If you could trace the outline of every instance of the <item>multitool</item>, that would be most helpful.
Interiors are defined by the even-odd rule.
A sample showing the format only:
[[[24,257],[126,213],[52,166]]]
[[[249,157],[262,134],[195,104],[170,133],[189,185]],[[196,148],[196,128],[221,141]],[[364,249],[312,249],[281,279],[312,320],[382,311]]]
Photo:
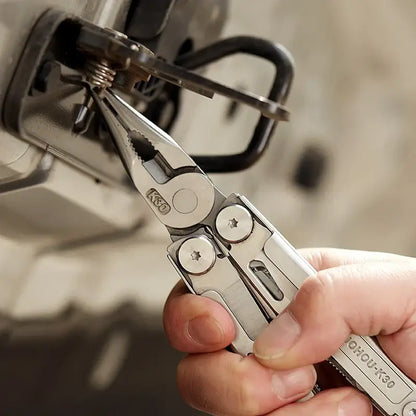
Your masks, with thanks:
[[[169,136],[132,107],[110,89],[90,92],[107,125],[125,167],[135,186],[158,218],[166,227],[173,242],[168,248],[168,258],[192,293],[207,297],[221,304],[229,313],[235,323],[236,335],[231,348],[242,355],[252,354],[254,340],[273,318],[284,311],[306,278],[317,273],[258,210],[243,196],[236,194],[225,197],[182,148]],[[341,347],[329,360],[347,379],[350,383],[368,395],[376,407],[386,416],[416,416],[416,386],[384,353],[372,338],[351,335]]]
[[[104,29],[76,18],[51,10],[39,20],[28,42],[10,87],[4,113],[4,121],[10,130],[80,168],[109,179],[105,168],[85,164],[85,149],[74,147],[72,142],[56,139],[71,129],[66,109],[71,107],[69,97],[86,87],[87,93],[84,104],[79,104],[72,131],[80,137],[90,130],[92,102],[107,125],[107,129],[133,184],[170,234],[172,243],[168,248],[168,258],[192,293],[210,298],[219,303],[228,311],[235,324],[236,336],[230,348],[244,356],[252,353],[254,341],[270,321],[285,310],[306,278],[315,275],[315,271],[255,207],[245,197],[235,194],[225,197],[189,155],[167,134],[147,119],[113,91],[116,87],[137,98],[137,82],[148,82],[152,76],[209,97],[219,94],[260,111],[261,115],[242,162],[238,154],[221,158],[222,165],[229,164],[233,171],[253,163],[265,149],[277,121],[289,119],[289,111],[284,105],[293,75],[293,64],[289,55],[282,47],[254,38],[242,37],[232,38],[180,57],[179,64],[166,62],[144,46],[111,29]],[[372,338],[351,335],[329,360],[346,378],[353,385],[367,394],[384,416],[416,416],[416,385],[397,368]],[[205,78],[201,74],[188,71],[237,52],[248,53],[268,60],[276,66],[276,76],[268,98],[229,87]],[[212,171],[218,171],[218,161],[210,157],[197,157],[201,166],[209,159]],[[57,134],[56,126],[63,127]]]

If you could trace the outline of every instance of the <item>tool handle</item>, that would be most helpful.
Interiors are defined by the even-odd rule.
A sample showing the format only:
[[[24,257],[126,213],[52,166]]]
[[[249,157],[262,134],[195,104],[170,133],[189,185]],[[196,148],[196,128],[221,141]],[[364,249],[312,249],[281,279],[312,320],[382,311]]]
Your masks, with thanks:
[[[378,409],[386,416],[416,416],[416,386],[387,356],[372,338],[351,335],[329,361],[351,384],[367,394]],[[298,290],[306,278],[317,273],[282,235],[259,213],[246,198],[240,197],[245,206],[252,214],[256,221],[260,222],[272,232],[272,236],[265,242],[263,252],[266,257],[275,268],[271,267],[269,271],[274,276],[276,268],[279,272],[275,278],[276,284],[280,286],[286,277]]]
[[[252,353],[254,341],[269,322],[287,308],[306,279],[316,274],[315,270],[274,227],[245,197],[233,194],[219,207],[209,233],[205,228],[177,240],[168,249],[170,259],[191,291],[196,294],[208,297],[222,304],[230,314],[235,323],[236,335],[232,348],[243,356]],[[354,386],[368,395],[377,409],[385,416],[416,416],[416,386],[387,356],[372,338],[350,335],[343,345],[328,361]],[[197,251],[204,261],[199,264],[189,255]]]

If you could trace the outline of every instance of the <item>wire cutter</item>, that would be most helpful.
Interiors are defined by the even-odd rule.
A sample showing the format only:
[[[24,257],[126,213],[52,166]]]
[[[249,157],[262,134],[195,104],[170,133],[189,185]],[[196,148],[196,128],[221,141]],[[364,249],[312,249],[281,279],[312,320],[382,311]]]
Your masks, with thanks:
[[[221,304],[230,313],[236,328],[236,336],[231,348],[241,355],[251,354],[255,339],[271,320],[286,308],[306,278],[317,273],[258,210],[243,196],[236,194],[225,197],[182,148],[166,133],[160,129],[108,88],[103,90],[91,90],[91,94],[106,124],[123,163],[136,188],[171,236],[172,244],[167,248],[169,260],[192,293],[210,298]],[[416,416],[416,386],[385,354],[372,338],[351,335],[336,353],[329,360],[346,378],[354,386],[366,393],[384,416]]]

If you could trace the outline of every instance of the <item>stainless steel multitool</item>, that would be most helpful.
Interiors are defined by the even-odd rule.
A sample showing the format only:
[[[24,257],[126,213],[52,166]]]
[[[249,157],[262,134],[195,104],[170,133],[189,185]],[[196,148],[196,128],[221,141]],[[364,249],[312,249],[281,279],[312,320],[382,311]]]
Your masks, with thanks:
[[[287,307],[306,278],[317,273],[254,206],[243,196],[235,194],[225,197],[193,161],[171,137],[152,123],[108,88],[101,91],[91,91],[95,103],[106,122],[122,161],[135,186],[158,218],[166,227],[173,242],[168,248],[168,258],[192,293],[210,298],[221,304],[230,314],[235,324],[236,336],[231,348],[242,355],[250,355],[256,338],[269,322]],[[346,378],[350,383],[367,394],[384,416],[416,416],[416,385],[394,365],[372,338],[351,335],[334,355],[329,360]]]

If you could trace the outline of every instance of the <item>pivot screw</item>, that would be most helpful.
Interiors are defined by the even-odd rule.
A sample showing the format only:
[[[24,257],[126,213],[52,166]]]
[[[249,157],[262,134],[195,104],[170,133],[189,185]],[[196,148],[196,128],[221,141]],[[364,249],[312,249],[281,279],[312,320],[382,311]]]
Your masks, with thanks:
[[[216,217],[216,228],[220,236],[228,242],[233,243],[237,243],[243,241],[249,237],[253,230],[254,222],[252,216],[248,210],[241,205],[236,204],[223,208]]]
[[[208,272],[213,266],[216,260],[216,253],[214,247],[208,238],[204,236],[190,238],[183,243],[179,249],[178,256],[180,265],[189,273],[195,275],[202,275]]]
[[[411,402],[406,405],[403,411],[403,416],[416,416],[416,402]]]

